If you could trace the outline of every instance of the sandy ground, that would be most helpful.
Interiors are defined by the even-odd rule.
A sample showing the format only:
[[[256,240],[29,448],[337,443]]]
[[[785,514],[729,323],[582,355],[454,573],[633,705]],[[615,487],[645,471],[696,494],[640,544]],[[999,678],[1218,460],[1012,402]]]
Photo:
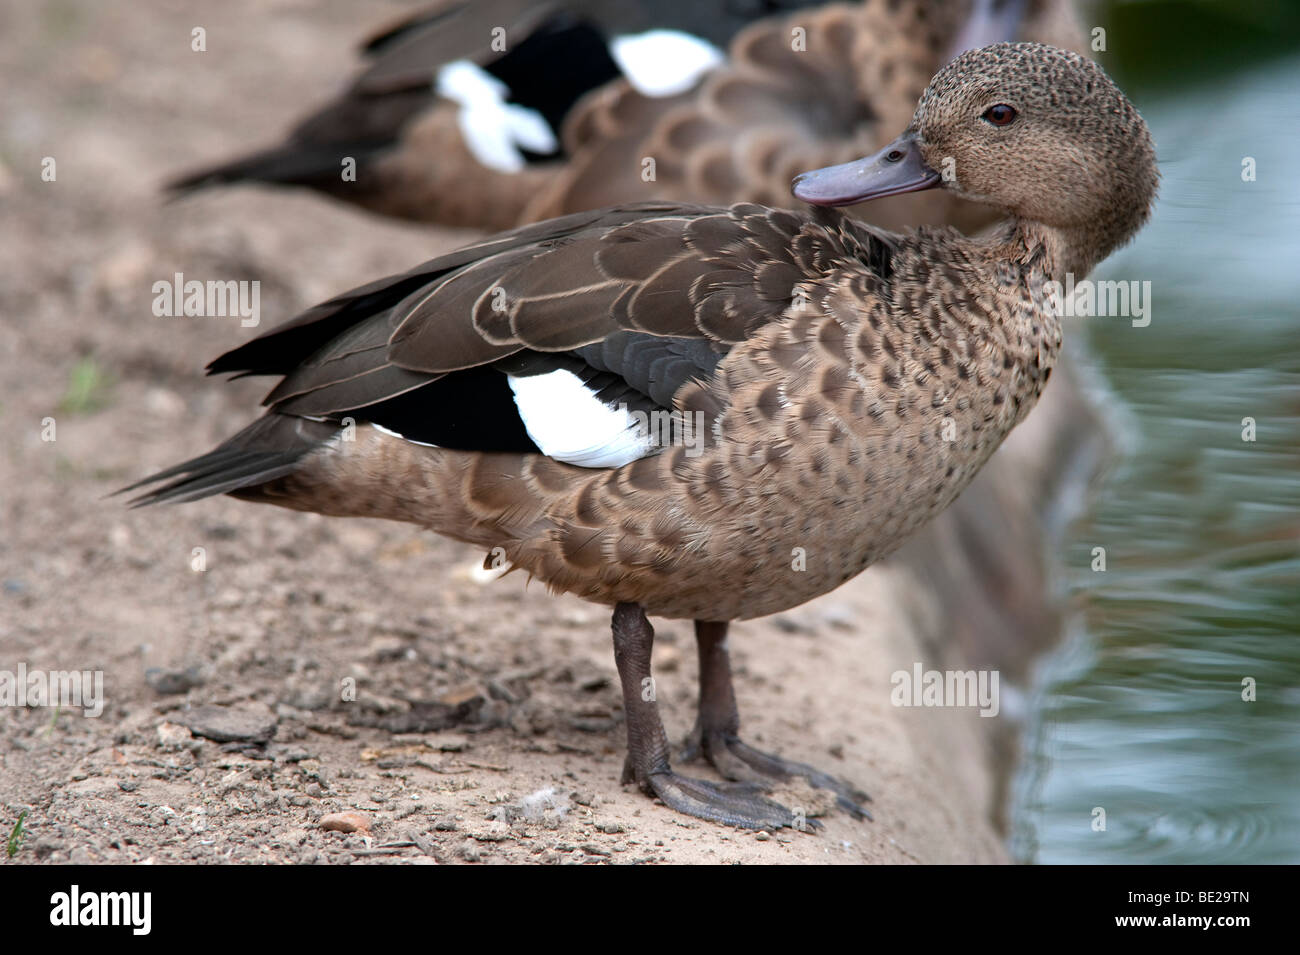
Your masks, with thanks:
[[[625,741],[605,609],[549,594],[517,575],[482,584],[471,573],[483,555],[408,526],[307,516],[223,499],[135,512],[104,496],[126,482],[210,447],[252,417],[266,384],[203,379],[202,364],[252,334],[232,318],[155,318],[150,286],[181,271],[188,277],[260,279],[263,320],[271,324],[337,291],[424,260],[471,237],[387,223],[310,196],[240,188],[167,205],[156,190],[166,175],[274,138],[291,118],[341,83],[358,33],[401,5],[238,1],[206,7],[198,20],[185,3],[3,2],[0,7],[0,69],[8,94],[0,131],[0,424],[0,669],[103,670],[107,703],[100,718],[42,708],[0,708],[0,842],[25,810],[24,835],[11,862],[83,862],[1005,862],[998,836],[990,735],[973,710],[898,709],[889,705],[889,674],[954,653],[943,618],[917,594],[917,561],[877,567],[834,594],[777,618],[738,625],[733,643],[741,711],[749,741],[850,777],[874,795],[874,824],[828,810],[823,833],[747,834],[682,817],[618,782]],[[656,663],[668,732],[679,740],[693,720],[696,663],[689,624],[659,621]],[[361,812],[369,832],[324,831],[321,818],[337,810]],[[816,813],[826,800],[804,787],[783,797]],[[190,29],[205,26],[209,52],[190,51]],[[57,181],[40,181],[44,156],[56,158]],[[355,679],[356,701],[339,699],[344,679]]]

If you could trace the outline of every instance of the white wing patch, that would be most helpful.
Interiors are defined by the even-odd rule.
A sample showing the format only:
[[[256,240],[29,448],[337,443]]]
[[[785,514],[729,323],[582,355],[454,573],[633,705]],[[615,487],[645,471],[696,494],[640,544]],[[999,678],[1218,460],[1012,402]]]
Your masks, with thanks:
[[[610,53],[625,76],[638,92],[651,97],[663,97],[675,95],[691,89],[704,74],[725,62],[725,54],[707,41],[684,32],[660,29],[638,34],[615,37],[610,43]]]
[[[640,427],[631,413],[624,408],[613,408],[600,401],[577,376],[566,370],[561,369],[540,375],[508,378],[520,416],[530,437],[542,452],[553,459],[583,467],[596,468],[618,467],[645,456],[655,447],[648,428]]]
[[[382,433],[395,437],[412,444],[427,447],[439,447],[438,445],[409,438],[393,430],[373,422],[369,422],[370,426]]]
[[[510,91],[506,85],[470,61],[454,61],[439,69],[434,87],[438,94],[459,104],[458,123],[466,144],[476,159],[488,167],[507,172],[518,172],[524,168],[525,160],[520,148],[548,156],[558,151],[559,144],[548,123],[534,110],[505,102]]]

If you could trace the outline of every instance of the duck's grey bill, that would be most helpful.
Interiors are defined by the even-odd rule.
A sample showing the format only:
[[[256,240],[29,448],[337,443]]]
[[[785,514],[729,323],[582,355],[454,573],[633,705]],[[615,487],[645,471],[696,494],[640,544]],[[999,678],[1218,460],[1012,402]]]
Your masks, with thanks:
[[[898,194],[928,189],[939,185],[942,177],[924,162],[913,136],[905,134],[873,155],[862,159],[801,174],[792,183],[792,193],[801,201],[820,206],[844,206]]]

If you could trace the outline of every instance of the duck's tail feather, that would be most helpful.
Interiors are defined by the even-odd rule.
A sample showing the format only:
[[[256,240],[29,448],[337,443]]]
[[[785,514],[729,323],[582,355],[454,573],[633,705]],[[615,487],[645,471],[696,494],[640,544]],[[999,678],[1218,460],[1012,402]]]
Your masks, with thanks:
[[[117,494],[126,493],[163,482],[167,482],[129,501],[132,507],[168,502],[187,502],[210,496],[250,489],[288,475],[298,468],[303,457],[322,446],[338,434],[341,426],[336,422],[271,413],[253,423],[210,452],[161,471],[119,490]]]

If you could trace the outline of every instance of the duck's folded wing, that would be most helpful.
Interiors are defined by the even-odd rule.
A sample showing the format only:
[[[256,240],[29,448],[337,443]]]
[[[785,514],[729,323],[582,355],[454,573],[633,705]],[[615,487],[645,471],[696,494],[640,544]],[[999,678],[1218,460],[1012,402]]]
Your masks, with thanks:
[[[715,370],[728,351],[786,313],[801,291],[839,268],[864,267],[885,277],[890,241],[833,213],[799,214],[746,205],[724,209],[648,204],[573,216],[532,226],[433,260],[411,271],[341,295],[212,362],[210,371],[283,376],[266,399],[271,418],[303,418],[324,423],[368,422],[413,442],[460,450],[541,454],[584,467],[615,467],[660,450],[655,438],[635,431],[637,413],[699,412],[712,419],[726,406],[726,393],[712,387]],[[241,457],[192,461],[205,484],[230,490],[225,463],[253,476],[260,473],[245,440],[233,448]],[[164,473],[180,478],[155,494],[198,496],[184,467]],[[264,434],[255,436],[272,470],[289,464]]]
[[[209,371],[284,376],[265,402],[275,411],[332,416],[385,400],[449,374],[495,364],[520,352],[565,355],[601,342],[618,332],[704,343],[721,354],[785,312],[801,284],[821,278],[839,260],[864,262],[887,251],[888,240],[832,216],[814,217],[748,205],[720,209],[651,203],[570,216],[521,229],[433,260],[402,275],[364,286],[315,308],[212,362]]]

